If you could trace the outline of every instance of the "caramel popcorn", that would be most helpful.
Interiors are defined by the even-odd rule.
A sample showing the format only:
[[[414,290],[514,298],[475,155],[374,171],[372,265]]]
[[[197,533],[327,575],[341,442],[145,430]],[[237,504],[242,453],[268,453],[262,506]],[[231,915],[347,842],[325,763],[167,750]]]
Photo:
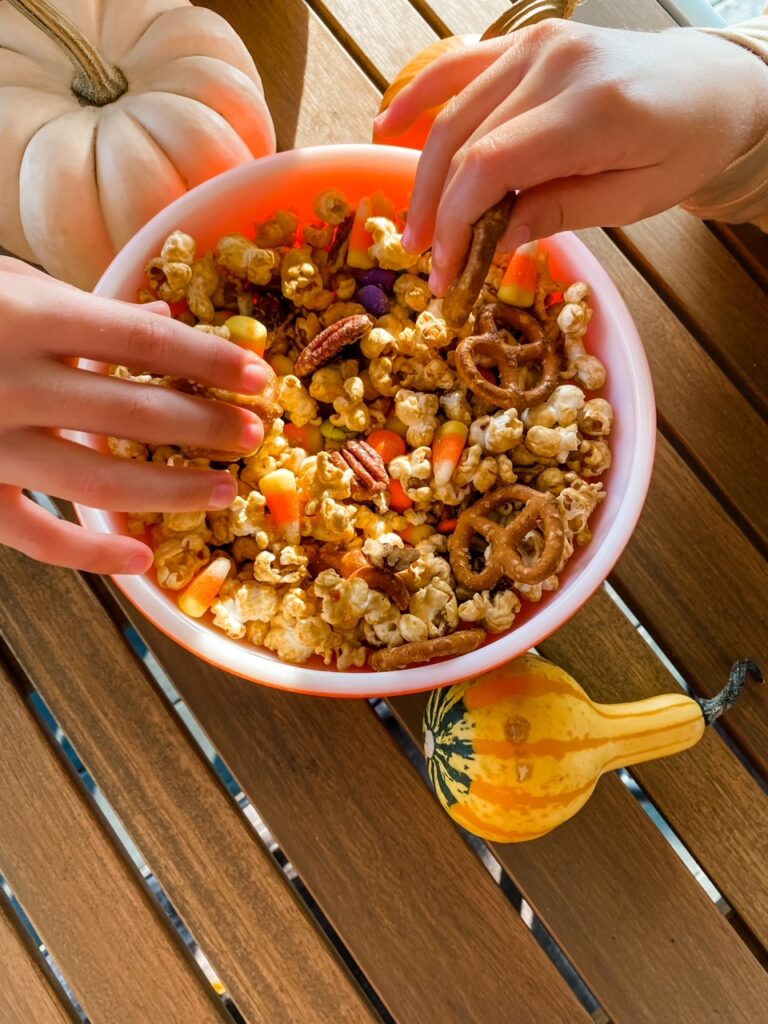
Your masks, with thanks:
[[[131,513],[127,529],[152,543],[157,584],[170,591],[182,591],[213,559],[226,556],[232,568],[210,609],[209,622],[233,640],[267,649],[292,665],[311,661],[341,670],[361,668],[388,650],[428,644],[471,626],[495,636],[513,628],[523,600],[535,603],[559,586],[558,576],[574,551],[591,539],[591,516],[606,494],[599,478],[610,468],[614,411],[606,398],[586,395],[605,384],[605,367],[587,348],[591,311],[587,284],[554,285],[542,263],[534,306],[530,308],[549,338],[557,327],[558,366],[536,404],[501,402],[468,377],[456,353],[461,341],[483,332],[480,304],[458,332],[447,327],[442,301],[430,290],[431,253],[414,256],[404,251],[398,221],[382,214],[365,218],[374,268],[362,271],[345,260],[343,243],[354,212],[343,194],[331,188],[315,198],[313,218],[303,224],[291,210],[278,210],[251,234],[234,232],[221,237],[211,252],[198,252],[195,239],[178,229],[146,265],[147,284],[139,300],[185,301],[180,317],[215,342],[234,344],[249,336],[247,322],[229,330],[232,313],[258,320],[266,334],[265,358],[275,372],[268,400],[265,437],[258,450],[245,455],[114,438],[107,440],[113,456],[183,468],[227,470],[237,480],[237,495],[226,510]],[[462,514],[518,482],[547,497],[563,526],[555,571],[533,584],[502,577],[494,586],[473,591],[470,574],[457,579],[449,541]],[[119,366],[112,372],[122,379],[247,405],[251,399],[182,379]],[[540,520],[516,548],[524,566],[536,566],[544,552],[546,527]],[[537,364],[521,363],[514,396],[537,386],[542,370]],[[495,255],[485,293],[494,297],[508,258]],[[505,528],[520,511],[512,501],[494,507],[491,518]],[[491,554],[492,543],[476,533],[470,549],[480,566]],[[482,355],[476,369],[488,382],[497,379],[491,354]],[[330,327],[337,344],[315,344],[301,360],[301,352]],[[504,328],[510,345],[526,341]],[[370,330],[356,330],[361,317],[373,324]]]

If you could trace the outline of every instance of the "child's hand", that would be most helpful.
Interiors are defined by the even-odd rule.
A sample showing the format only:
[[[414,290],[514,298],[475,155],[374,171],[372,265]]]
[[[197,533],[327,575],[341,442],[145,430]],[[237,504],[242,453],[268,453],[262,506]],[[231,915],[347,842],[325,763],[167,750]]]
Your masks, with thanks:
[[[394,137],[404,132],[421,113],[450,100],[436,120],[420,160],[404,241],[410,251],[422,251],[433,244],[432,286],[443,295],[461,267],[474,220],[510,190],[521,190],[502,249],[513,249],[530,238],[541,238],[565,229],[629,223],[665,210],[697,192],[760,139],[768,128],[768,70],[760,59],[736,44],[686,28],[655,34],[595,28],[553,19],[504,37],[448,54],[419,74],[375,123],[380,135]]]
[[[40,491],[95,507],[128,511],[202,510],[226,507],[236,495],[236,482],[228,472],[170,468],[162,465],[119,459],[62,439],[58,429],[73,429],[153,443],[175,443],[227,449],[253,450],[264,434],[258,417],[243,409],[170,390],[91,373],[74,367],[74,356],[133,366],[159,374],[177,375],[236,392],[257,393],[266,385],[267,367],[255,354],[171,320],[164,302],[143,307],[92,296],[55,280],[15,260],[0,257],[0,541],[43,561],[105,573],[139,573],[152,564],[151,550],[136,539],[98,534],[52,517],[22,494],[22,488]]]

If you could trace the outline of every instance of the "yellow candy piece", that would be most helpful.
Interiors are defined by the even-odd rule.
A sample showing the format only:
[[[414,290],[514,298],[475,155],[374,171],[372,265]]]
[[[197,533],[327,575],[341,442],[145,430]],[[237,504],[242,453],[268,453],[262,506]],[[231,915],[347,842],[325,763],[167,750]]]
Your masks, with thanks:
[[[260,356],[264,355],[267,337],[267,329],[261,322],[252,317],[241,315],[235,315],[226,320],[224,325],[229,329],[231,340],[242,347],[250,349]]]

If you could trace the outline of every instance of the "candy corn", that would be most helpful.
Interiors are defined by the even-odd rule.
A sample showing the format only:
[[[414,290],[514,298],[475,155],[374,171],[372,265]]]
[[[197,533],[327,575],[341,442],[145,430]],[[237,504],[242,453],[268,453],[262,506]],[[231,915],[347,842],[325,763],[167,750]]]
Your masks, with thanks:
[[[319,425],[309,423],[299,426],[287,421],[282,432],[292,447],[299,447],[311,454],[316,454],[324,449],[324,438]]]
[[[289,544],[297,544],[300,538],[300,516],[297,483],[294,473],[287,469],[277,469],[264,475],[259,482],[260,489],[265,498],[274,522]]]
[[[264,354],[267,336],[266,327],[259,321],[252,317],[241,315],[235,315],[226,320],[224,325],[229,329],[231,340],[244,348],[248,348],[260,356]]]
[[[444,534],[450,534],[454,532],[458,523],[458,519],[454,517],[455,518],[448,518],[440,521],[437,525],[437,532]]]
[[[376,429],[366,438],[367,442],[381,457],[386,466],[396,457],[405,455],[407,450],[406,442],[401,434],[389,429]]]
[[[185,614],[195,618],[202,617],[214,601],[231,570],[232,564],[227,557],[217,557],[191,581],[178,597],[178,605]]]
[[[413,505],[413,501],[405,492],[399,480],[391,478],[389,482],[390,508],[399,512],[405,511]]]
[[[498,291],[498,297],[501,302],[520,307],[527,307],[532,305],[534,301],[538,275],[537,242],[529,242],[518,248],[511,256]]]
[[[468,435],[468,427],[460,421],[449,420],[440,427],[433,440],[432,447],[432,464],[435,483],[439,488],[448,484],[459,461]]]

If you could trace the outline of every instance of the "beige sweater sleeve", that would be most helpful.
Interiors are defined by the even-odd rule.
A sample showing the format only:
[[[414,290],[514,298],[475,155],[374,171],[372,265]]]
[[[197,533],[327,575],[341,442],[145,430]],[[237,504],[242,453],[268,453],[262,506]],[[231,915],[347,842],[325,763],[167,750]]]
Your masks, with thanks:
[[[700,218],[714,219],[732,223],[752,221],[768,232],[768,133],[748,152],[736,160],[716,179],[682,204],[683,208]],[[768,76],[768,13],[739,25],[720,29],[702,29],[698,30],[718,35],[748,49],[765,62]]]

